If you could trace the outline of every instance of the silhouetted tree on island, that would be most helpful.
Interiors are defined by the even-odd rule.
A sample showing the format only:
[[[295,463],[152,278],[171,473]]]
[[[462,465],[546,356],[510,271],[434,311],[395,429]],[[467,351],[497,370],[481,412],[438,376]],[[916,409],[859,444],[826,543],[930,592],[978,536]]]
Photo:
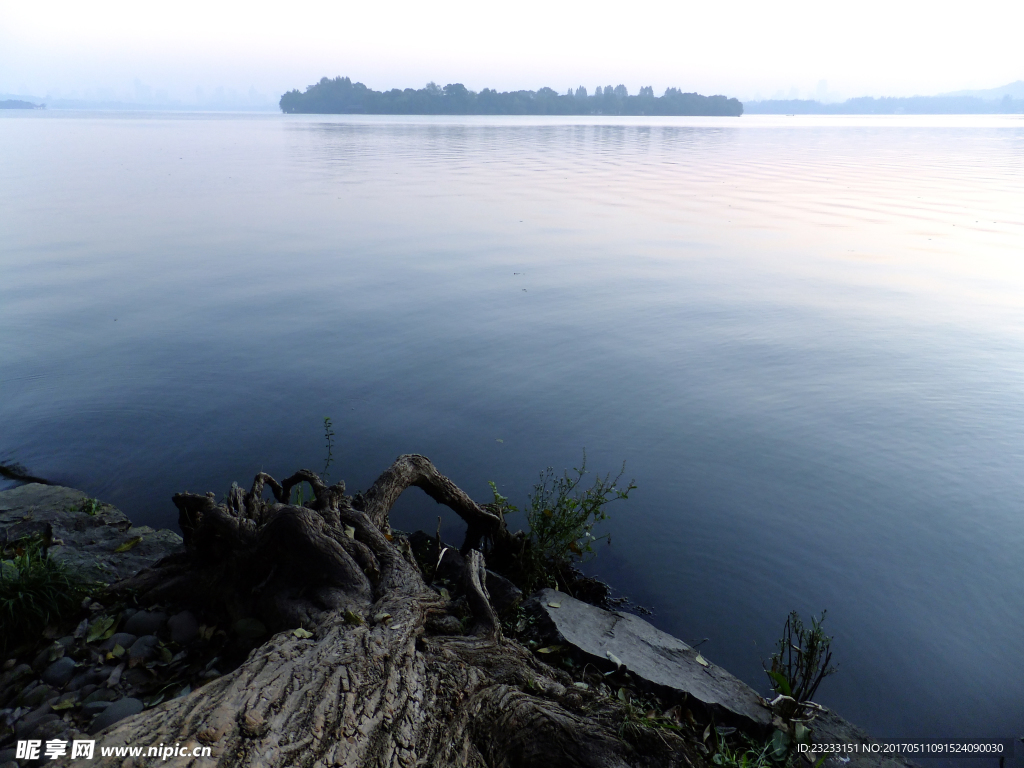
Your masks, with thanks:
[[[741,116],[744,106],[736,99],[720,95],[706,96],[695,93],[685,93],[676,88],[668,88],[662,97],[656,97],[651,86],[642,87],[638,95],[630,96],[625,85],[598,87],[591,97],[583,85],[562,95],[550,88],[504,92],[485,88],[479,92],[470,91],[462,83],[448,84],[442,88],[432,82],[421,89],[375,91],[347,77],[325,78],[301,92],[293,89],[280,98],[280,109],[286,113],[353,114],[594,115],[630,115]]]

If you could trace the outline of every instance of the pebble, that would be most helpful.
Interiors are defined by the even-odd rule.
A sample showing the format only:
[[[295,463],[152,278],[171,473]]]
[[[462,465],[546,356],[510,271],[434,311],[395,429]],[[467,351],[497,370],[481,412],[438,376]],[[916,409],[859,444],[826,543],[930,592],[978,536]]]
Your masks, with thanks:
[[[37,726],[49,722],[61,719],[57,714],[53,713],[48,704],[24,716],[15,726],[15,734],[17,739],[25,739],[34,731]]]
[[[114,702],[95,718],[89,730],[89,734],[94,734],[123,719],[143,711],[143,702],[135,698],[125,698]]]
[[[70,680],[73,675],[76,663],[71,657],[62,657],[48,666],[43,672],[41,676],[45,682],[56,688],[63,687]]]
[[[108,667],[84,671],[72,678],[66,687],[70,691],[75,691],[80,689],[87,685],[100,683],[108,679],[111,671]]]
[[[26,664],[16,666],[0,675],[0,686],[5,686],[10,683],[16,682],[23,678],[32,675],[32,669],[30,665]]]
[[[130,617],[125,624],[123,628],[124,632],[137,635],[137,636],[154,635],[163,628],[167,621],[167,615],[162,612],[139,611]]]
[[[168,621],[168,627],[170,631],[171,640],[180,644],[187,644],[193,642],[198,636],[199,625],[194,615],[188,611],[183,611],[171,617]]]
[[[92,716],[98,714],[111,706],[111,702],[107,701],[92,701],[82,705],[81,712],[88,716]]]
[[[97,702],[108,702],[113,700],[117,696],[116,692],[108,688],[99,688],[88,695],[83,699],[83,703],[87,704]]]
[[[128,649],[138,639],[137,635],[124,632],[120,632],[113,635],[101,645],[99,646],[102,651],[111,651],[117,645],[121,645],[122,648]]]
[[[39,670],[45,669],[54,660],[64,655],[64,651],[63,646],[57,651],[52,644],[41,650],[32,663],[32,669]]]
[[[159,641],[155,635],[146,635],[138,638],[129,650],[129,659],[133,660],[147,661],[155,657],[157,652],[157,645]]]
[[[37,707],[50,698],[55,694],[54,689],[47,685],[43,684],[34,688],[22,697],[22,704],[31,707]]]
[[[152,679],[151,675],[142,667],[135,667],[125,671],[123,675],[123,683],[131,688],[143,686]]]
[[[45,741],[56,738],[67,739],[70,730],[69,725],[60,718],[51,720],[47,718],[46,722],[38,722],[32,732],[32,738],[39,739]]]

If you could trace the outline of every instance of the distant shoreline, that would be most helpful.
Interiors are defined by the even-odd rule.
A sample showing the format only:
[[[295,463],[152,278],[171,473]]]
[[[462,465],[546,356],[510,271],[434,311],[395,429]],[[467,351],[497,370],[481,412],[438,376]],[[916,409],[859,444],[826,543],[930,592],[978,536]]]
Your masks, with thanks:
[[[813,100],[792,99],[788,100],[766,100],[745,102],[743,106],[746,114],[831,115],[905,115],[980,114],[1024,114],[1024,98],[1013,98],[1006,96],[1000,99],[988,99],[972,96],[915,96],[911,97],[857,97],[838,103],[825,103]]]
[[[6,100],[0,101],[0,109],[26,109],[30,110],[47,108],[45,104],[37,104],[28,101],[8,99]]]

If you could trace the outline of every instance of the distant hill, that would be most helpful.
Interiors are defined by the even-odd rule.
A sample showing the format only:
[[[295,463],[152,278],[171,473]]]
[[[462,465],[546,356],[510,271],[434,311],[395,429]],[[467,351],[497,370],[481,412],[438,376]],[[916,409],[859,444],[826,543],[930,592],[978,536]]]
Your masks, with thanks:
[[[59,110],[104,111],[117,112],[126,111],[223,112],[275,111],[276,106],[268,97],[265,102],[246,100],[244,94],[240,97],[236,94],[229,94],[227,98],[218,100],[211,98],[204,103],[184,102],[178,100],[146,101],[113,98],[106,100],[91,98],[73,98],[49,95],[44,98],[36,95],[0,93],[0,108],[45,108]],[[4,101],[10,101],[26,103],[30,106],[4,106]]]
[[[1002,99],[1007,96],[1013,99],[1024,99],[1024,80],[1019,80],[1012,83],[996,88],[980,90],[966,90],[940,94],[941,96],[950,97],[960,97],[964,96],[988,100],[993,100]]]
[[[0,101],[0,109],[41,109],[45,108],[45,104],[36,104],[29,101],[10,99]]]
[[[861,115],[880,114],[1024,114],[1024,98],[1013,98],[1007,94],[998,99],[986,99],[975,96],[961,95],[888,97],[877,98],[871,97],[852,98],[840,103],[823,103],[812,100],[770,100],[746,102],[743,107],[748,114],[856,114]]]
[[[629,95],[625,85],[600,87],[591,96],[583,86],[562,95],[549,88],[504,92],[487,89],[477,92],[471,91],[461,84],[449,84],[442,88],[432,83],[421,89],[375,91],[358,82],[354,83],[347,77],[325,78],[301,92],[293,89],[280,98],[280,109],[286,113],[355,114],[482,115],[677,115],[740,116],[744,106],[736,99],[720,95],[706,96],[669,87],[661,97],[655,97],[652,87],[641,88],[638,95]]]

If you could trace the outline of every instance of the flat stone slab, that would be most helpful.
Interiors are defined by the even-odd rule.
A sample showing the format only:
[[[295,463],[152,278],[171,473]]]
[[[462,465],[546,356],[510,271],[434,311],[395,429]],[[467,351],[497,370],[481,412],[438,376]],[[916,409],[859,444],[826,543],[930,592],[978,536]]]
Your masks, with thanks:
[[[530,598],[523,608],[547,617],[557,632],[557,641],[570,644],[586,654],[614,663],[616,659],[633,675],[650,683],[688,694],[708,707],[744,720],[768,733],[772,720],[771,712],[757,693],[743,682],[705,659],[698,660],[698,652],[680,640],[657,629],[639,617],[600,609],[551,589],[545,589]],[[854,744],[859,746],[877,744],[867,733],[827,709],[811,722],[811,741],[816,744]],[[859,750],[840,756],[828,756],[822,768],[916,768],[915,763],[901,757]]]
[[[864,731],[830,711],[826,711],[815,718],[811,725],[811,739],[813,743],[821,745],[840,744],[849,744],[861,747],[879,743]],[[825,761],[822,768],[916,768],[916,764],[910,760],[899,756],[882,753],[869,753],[860,749],[856,752],[850,752],[843,755],[831,755]]]
[[[15,541],[23,536],[39,533],[53,541],[48,551],[51,557],[63,561],[87,578],[108,584],[133,575],[143,568],[151,566],[164,557],[184,550],[183,539],[171,530],[155,530],[147,526],[135,527],[121,511],[109,505],[100,504],[94,516],[82,510],[83,505],[89,498],[84,492],[65,487],[32,483],[0,492],[0,542]]]
[[[755,691],[736,677],[706,660],[693,648],[636,616],[601,609],[550,589],[544,589],[529,601],[531,609],[539,610],[551,620],[561,640],[592,656],[614,663],[620,662],[632,674],[650,683],[687,694],[711,709],[748,721],[757,726],[766,727],[771,723],[772,714]]]

